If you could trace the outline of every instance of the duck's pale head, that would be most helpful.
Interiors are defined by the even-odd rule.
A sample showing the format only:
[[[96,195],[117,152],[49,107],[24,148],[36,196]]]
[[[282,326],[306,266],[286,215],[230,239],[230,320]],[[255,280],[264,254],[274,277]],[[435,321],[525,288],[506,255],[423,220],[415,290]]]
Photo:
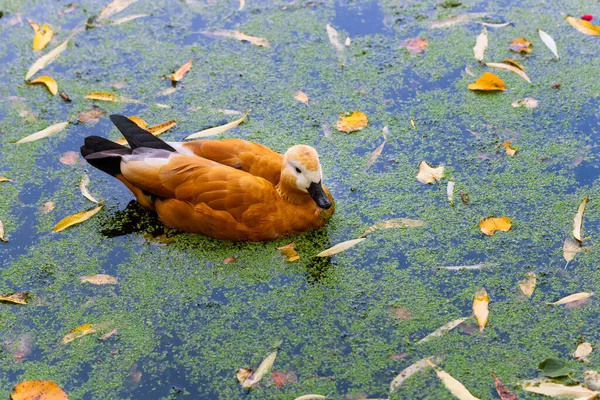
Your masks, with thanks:
[[[332,204],[329,198],[322,188],[322,171],[318,154],[314,148],[306,145],[295,145],[287,150],[284,156],[281,179],[287,182],[297,190],[301,192],[308,193],[319,207],[325,209],[329,209]]]

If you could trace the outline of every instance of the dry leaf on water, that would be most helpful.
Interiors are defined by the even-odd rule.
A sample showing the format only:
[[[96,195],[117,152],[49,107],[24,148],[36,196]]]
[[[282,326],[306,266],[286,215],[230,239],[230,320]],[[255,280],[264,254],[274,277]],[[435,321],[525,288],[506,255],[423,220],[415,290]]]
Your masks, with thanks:
[[[322,399],[326,399],[326,396],[315,394],[306,394],[308,395],[303,395],[296,398],[293,400],[311,400]]]
[[[496,217],[490,216],[492,217],[485,218],[480,221],[478,225],[481,231],[485,234],[491,236],[498,230],[501,231],[508,231],[512,228],[512,224],[509,218],[505,216],[500,217]]]
[[[99,117],[107,113],[106,111],[101,109],[96,106],[89,109],[84,110],[79,113],[77,118],[79,122],[84,123],[89,123],[93,125],[99,121]]]
[[[98,341],[104,341],[115,335],[118,331],[117,329],[114,329],[110,331],[98,338]]]
[[[274,351],[267,356],[262,362],[256,370],[256,371],[249,375],[242,384],[242,387],[248,389],[257,384],[263,377],[271,368],[275,360],[277,355],[277,351]]]
[[[525,71],[524,67],[521,65],[516,61],[512,59],[506,58],[507,59],[503,60],[503,63],[506,64],[513,66],[522,71]]]
[[[510,65],[506,63],[506,59],[504,63],[486,63],[485,65],[491,68],[501,69],[510,71],[514,73],[529,83],[531,83],[531,80],[523,70],[519,68],[514,65]]]
[[[242,384],[252,372],[252,369],[241,368],[236,371],[236,377],[239,383]]]
[[[479,18],[484,17],[487,13],[467,13],[453,16],[439,21],[434,21],[429,24],[430,28],[436,29],[441,28],[451,27],[452,26],[465,24],[475,18]]]
[[[247,41],[254,45],[264,47],[270,47],[269,41],[266,38],[247,35],[239,31],[229,30],[215,30],[213,31],[202,31],[201,33],[208,36],[231,38],[241,41]]]
[[[0,242],[8,242],[8,241],[5,237],[5,231],[4,224],[0,219]]]
[[[581,244],[572,238],[570,237],[569,237],[565,239],[563,246],[563,256],[566,261],[569,262],[575,257],[575,254],[582,251]]]
[[[517,152],[517,149],[512,148],[511,143],[510,141],[505,141],[501,146],[505,148],[506,154],[510,156],[514,156]]]
[[[370,233],[376,230],[385,229],[399,228],[410,227],[420,227],[424,226],[424,221],[405,218],[395,218],[388,220],[382,221],[372,225],[361,235],[361,239],[365,237]]]
[[[127,118],[129,119],[141,128],[144,129],[148,128],[147,127],[147,124],[145,120],[136,116],[131,116]]]
[[[101,11],[97,19],[99,21],[109,18],[114,15],[122,11],[129,6],[138,0],[113,0],[103,9]]]
[[[111,102],[115,102],[116,100],[116,95],[112,93],[104,92],[91,92],[85,95],[86,100],[87,99],[94,100]]]
[[[74,225],[79,224],[87,220],[93,216],[101,210],[103,206],[99,206],[91,210],[79,212],[64,218],[60,221],[53,227],[52,232],[59,232],[65,229]]]
[[[561,397],[559,396],[575,398],[581,400],[588,399],[593,399],[600,394],[600,392],[595,392],[580,385],[576,386],[568,386],[556,383],[536,380],[528,381],[522,382],[523,389],[526,391],[544,395],[551,397]]]
[[[424,161],[420,161],[418,169],[419,167],[418,173],[416,177],[419,181],[426,184],[430,184],[435,182],[439,182],[442,178],[444,171],[444,166],[442,165],[435,167],[431,167]]]
[[[50,381],[36,380],[28,380],[15,385],[11,394],[11,400],[68,400],[67,393],[54,382]]]
[[[92,196],[88,190],[87,187],[90,181],[88,175],[86,174],[85,173],[80,182],[80,189],[83,196],[87,199],[97,204],[100,202]]]
[[[448,200],[451,205],[454,205],[454,192],[455,182],[453,181],[448,181],[446,192]]]
[[[589,370],[584,372],[584,385],[588,388],[592,389],[593,390],[600,390],[600,373],[596,371]]]
[[[595,293],[592,292],[580,292],[562,298],[557,301],[552,303],[547,303],[550,305],[562,305],[567,304],[578,301],[585,300],[590,297]]]
[[[53,201],[47,201],[49,202],[45,202],[40,209],[40,210],[42,213],[43,214],[47,214],[54,210],[55,204]]]
[[[9,182],[12,180],[6,177],[0,176],[0,182]]]
[[[452,266],[442,266],[437,268],[440,269],[445,269],[450,271],[471,270],[476,270],[480,269],[486,265],[484,264],[475,264],[477,265],[472,265]]]
[[[173,74],[172,73],[171,79],[173,82],[177,82],[181,80],[189,71],[191,69],[193,60],[190,59],[188,62],[183,65]]]
[[[570,16],[566,16],[565,18],[569,24],[582,33],[593,36],[600,36],[600,26],[596,26],[589,22],[580,18],[575,18]]]
[[[76,328],[72,330],[66,335],[61,340],[62,344],[66,344],[74,340],[89,334],[96,332],[96,330],[92,324],[86,324]]]
[[[15,142],[14,144],[19,144],[31,142],[50,136],[59,132],[66,128],[70,121],[65,121],[67,122],[62,122],[54,124],[40,131],[34,133],[30,135]]]
[[[0,295],[0,301],[13,303],[16,304],[20,304],[22,305],[27,304],[29,293],[30,292],[14,292],[12,293]]]
[[[136,19],[143,18],[149,16],[149,14],[134,14],[136,15],[132,15],[128,16],[115,20],[110,24],[112,25],[118,25],[135,20]]]
[[[226,265],[235,261],[236,261],[236,257],[232,256],[228,257],[227,257],[223,260],[223,264]]]
[[[145,128],[148,132],[155,136],[158,136],[163,133],[167,131],[177,125],[177,122],[174,120],[170,120],[170,121]],[[128,143],[124,137],[120,139],[115,141],[115,143],[123,145]],[[131,120],[141,127],[140,123],[145,123],[145,121],[140,119]]]
[[[348,133],[359,131],[365,128],[368,124],[368,119],[366,115],[362,112],[357,110],[351,113],[344,113],[340,114],[340,118],[336,124],[336,128],[340,131]]]
[[[435,337],[439,337],[450,331],[465,321],[469,317],[464,317],[452,321],[444,325],[420,340],[416,343],[419,344],[425,342]]]
[[[536,284],[537,278],[535,273],[534,272],[531,272],[527,273],[526,278],[519,282],[519,287],[521,291],[525,296],[530,297],[531,297],[534,291]]]
[[[286,262],[291,262],[296,261],[300,258],[294,248],[296,244],[295,241],[284,246],[277,247],[277,250],[280,250],[281,254],[286,257]]]
[[[342,52],[345,48],[344,44],[341,43],[338,32],[330,24],[326,24],[326,29],[328,36],[330,42],[338,52]]]
[[[53,30],[49,25],[45,24],[41,27],[36,24],[38,28],[35,32],[33,40],[33,50],[41,50],[45,48],[48,43],[49,43],[53,36]]]
[[[414,37],[416,38],[407,39],[403,41],[400,45],[401,48],[405,48],[407,51],[413,55],[417,55],[424,51],[428,44],[427,40],[420,37]]]
[[[574,218],[573,229],[573,236],[578,242],[582,242],[583,240],[581,233],[583,215],[586,205],[589,200],[589,196],[586,196],[581,203],[576,214]]]
[[[499,90],[502,91],[506,90],[504,82],[497,76],[489,72],[485,72],[476,82],[468,85],[468,89],[472,90],[491,91],[495,91]]]
[[[593,347],[591,343],[587,342],[583,342],[585,343],[580,343],[577,348],[573,355],[574,358],[580,360],[588,361],[587,356],[593,351]]]
[[[308,104],[309,99],[307,95],[303,92],[299,90],[295,92],[294,99],[304,103],[304,104]]]
[[[431,362],[436,363],[440,362],[441,358],[436,356],[436,357],[422,359],[412,364],[399,373],[390,384],[390,393],[392,393],[398,389],[403,383],[407,379],[411,376],[416,373],[424,370],[431,366]]]
[[[476,318],[481,332],[483,331],[487,323],[489,314],[488,303],[489,305],[489,297],[485,289],[482,288],[476,292],[473,302],[472,306],[474,314]]]
[[[509,391],[495,374],[496,373],[492,373],[496,390],[501,400],[517,400],[517,397],[510,391]]]
[[[522,37],[514,40],[509,43],[509,49],[514,52],[521,53],[527,53],[531,52],[531,48],[530,47],[532,43],[531,41],[527,41],[526,39]]]
[[[438,377],[450,392],[456,397],[461,400],[479,400],[477,397],[473,396],[463,384],[454,378],[448,373],[437,366],[428,361],[429,363],[434,369]]]
[[[69,165],[73,165],[77,163],[79,159],[79,152],[69,151],[64,153],[60,156],[59,160],[62,164]]]
[[[377,159],[380,155],[381,154],[386,143],[386,139],[384,138],[383,142],[372,152],[370,156],[364,169],[364,171],[366,171],[375,163]]]
[[[474,53],[474,57],[479,61],[481,62],[483,60],[485,51],[487,49],[488,45],[488,37],[487,30],[484,25],[484,27],[482,33],[477,37],[476,42],[476,43],[473,49]]]
[[[80,279],[81,283],[86,282],[96,285],[115,284],[119,283],[118,282],[116,278],[110,275],[104,274],[97,274],[95,275],[85,276],[81,276]]]
[[[533,98],[528,97],[526,98],[522,98],[524,99],[514,101],[511,103],[512,107],[537,108],[539,101]]]
[[[482,25],[487,27],[498,28],[505,27],[510,25],[514,22],[511,21],[510,22],[502,23],[491,23],[481,22]]]
[[[247,111],[244,116],[236,120],[223,125],[206,129],[192,134],[184,138],[184,140],[195,139],[199,138],[212,136],[223,133],[233,128],[238,126],[244,122],[247,118],[250,111]]]
[[[278,388],[281,388],[287,384],[296,383],[298,379],[294,372],[285,373],[281,371],[273,370],[271,373],[270,379],[273,385]]]
[[[56,95],[58,91],[58,86],[56,81],[52,78],[48,76],[42,76],[28,82],[27,81],[27,85],[36,84],[44,84],[50,92],[52,95]]]
[[[357,239],[349,240],[335,245],[319,253],[314,257],[329,257],[344,251],[354,246],[364,240],[366,238],[359,238]]]
[[[559,56],[558,53],[557,46],[553,38],[547,33],[538,28],[538,33],[540,37],[543,42],[551,51],[556,57],[558,60]]]
[[[25,79],[26,80],[30,79],[34,74],[45,67],[57,58],[67,47],[70,37],[68,39],[49,52],[45,55],[37,59],[32,65],[29,69],[26,74]]]

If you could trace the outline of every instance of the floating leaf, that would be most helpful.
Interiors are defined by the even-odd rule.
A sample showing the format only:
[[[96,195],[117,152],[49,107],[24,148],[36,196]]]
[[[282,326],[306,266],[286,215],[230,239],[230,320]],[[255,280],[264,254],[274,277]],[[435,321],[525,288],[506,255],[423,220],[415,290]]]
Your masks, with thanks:
[[[520,53],[527,53],[531,52],[531,48],[530,47],[532,43],[531,41],[527,41],[526,39],[522,37],[514,40],[510,42],[509,47],[509,49],[515,52]]]
[[[110,275],[104,274],[97,274],[95,275],[85,276],[81,276],[80,279],[81,283],[86,282],[96,285],[115,284],[117,284],[117,278],[114,277]]]
[[[76,328],[72,330],[66,335],[61,339],[62,344],[66,344],[74,340],[89,334],[96,332],[96,330],[92,324],[86,324]]]
[[[252,369],[240,368],[236,373],[236,377],[239,383],[242,384],[252,372]]]
[[[232,30],[216,30],[212,31],[202,31],[201,33],[208,36],[222,37],[235,39],[241,41],[247,41],[254,45],[264,47],[270,47],[269,41],[266,38],[247,35],[241,32]]]
[[[524,391],[526,391],[553,397],[569,397],[582,400],[585,399],[593,399],[600,394],[600,392],[595,392],[580,385],[576,386],[568,386],[556,383],[535,380],[533,381],[528,381],[522,382]]]
[[[98,341],[104,341],[115,335],[118,331],[117,329],[114,329],[110,331],[98,338]]]
[[[96,100],[100,101],[115,102],[116,98],[115,94],[106,92],[91,92],[85,95],[86,100],[87,99]]]
[[[455,182],[453,181],[448,181],[446,192],[448,200],[451,205],[454,205],[454,192]]]
[[[531,272],[527,273],[526,278],[519,283],[519,287],[523,294],[528,297],[531,297],[534,291],[536,284],[537,278],[535,273],[534,272]]]
[[[8,182],[12,181],[12,180],[6,177],[2,176],[0,176],[0,182]]]
[[[514,22],[498,23],[491,23],[481,22],[482,25],[488,27],[495,28],[499,28],[508,26],[512,24]]]
[[[46,86],[51,93],[52,95],[56,95],[58,91],[58,86],[56,81],[52,78],[48,76],[42,76],[26,83],[29,85],[32,84],[42,84],[46,85]]]
[[[452,271],[467,270],[476,270],[480,269],[485,265],[483,264],[475,264],[477,265],[472,265],[452,266],[446,266],[438,267],[438,269],[444,269]]]
[[[155,136],[158,136],[163,133],[167,131],[177,125],[177,122],[174,120],[170,120],[170,121],[145,128],[147,131]],[[143,124],[146,124],[146,122],[140,118],[134,117],[136,119],[132,119],[132,122],[136,123],[138,126],[142,127]],[[115,141],[115,143],[123,145],[127,144],[126,138],[122,138]]]
[[[569,24],[582,33],[593,36],[600,36],[600,27],[592,24],[584,19],[576,18],[570,16],[566,16],[565,18]]]
[[[236,261],[236,257],[232,256],[228,257],[227,257],[223,260],[223,264],[225,265],[233,262]]]
[[[444,172],[444,166],[442,165],[435,167],[431,167],[424,161],[419,162],[419,169],[418,173],[416,177],[419,181],[426,184],[430,184],[437,181],[438,182],[441,180]]]
[[[326,397],[326,396],[315,394],[306,394],[308,395],[303,395],[296,398],[293,400],[310,400],[321,399],[325,399]]]
[[[357,239],[349,240],[335,245],[319,253],[314,257],[329,257],[344,251],[354,246],[364,240],[366,238],[359,238]]]
[[[552,303],[548,303],[548,304],[553,305],[561,305],[570,303],[578,301],[584,300],[590,297],[595,293],[592,292],[580,292],[564,297],[557,301]]]
[[[480,221],[478,225],[481,231],[485,234],[491,236],[498,230],[501,231],[508,231],[512,228],[512,224],[509,218],[505,216],[500,217],[496,217],[490,216],[492,217],[485,218]]]
[[[173,82],[177,82],[181,80],[189,71],[191,69],[193,60],[190,59],[188,62],[183,65],[173,74],[172,73],[171,79]]]
[[[66,128],[69,123],[67,120],[66,122],[62,122],[54,124],[40,131],[34,133],[30,135],[15,142],[14,144],[19,144],[26,143],[41,139],[50,136],[59,132]]]
[[[390,384],[390,393],[395,392],[403,383],[407,379],[414,374],[422,371],[426,369],[431,366],[431,362],[437,363],[440,361],[440,357],[435,357],[431,358],[425,358],[418,361],[412,364],[399,373]]]
[[[543,42],[551,51],[556,57],[558,60],[559,56],[558,53],[557,46],[553,38],[547,33],[538,28],[538,33],[540,37]]]
[[[115,20],[110,24],[113,25],[118,25],[135,20],[136,19],[143,18],[149,16],[149,14],[134,14],[136,15],[132,15]]]
[[[538,366],[539,369],[543,370],[544,375],[551,378],[556,378],[560,377],[567,376],[572,372],[572,369],[568,368],[564,362],[560,360],[550,358],[541,362]]]
[[[342,52],[344,50],[345,46],[341,43],[338,32],[330,24],[326,24],[326,29],[328,36],[330,42],[338,52]]]
[[[12,400],[68,400],[67,393],[54,382],[50,381],[36,380],[29,380],[20,383],[14,386],[13,391],[10,396]]]
[[[512,148],[511,143],[510,141],[505,141],[501,146],[505,148],[506,154],[510,156],[514,156],[517,152],[517,149]]]
[[[518,68],[515,66],[504,63],[486,63],[485,65],[491,68],[501,69],[510,71],[516,74],[523,79],[529,83],[531,83],[531,80],[523,70]]]
[[[146,121],[136,116],[131,116],[127,118],[143,129],[146,129],[147,125]]]
[[[587,342],[583,342],[585,343],[580,343],[577,348],[573,355],[574,358],[583,360],[588,361],[587,356],[593,351],[593,347],[591,343]]]
[[[48,25],[45,24],[37,30],[34,36],[33,43],[33,50],[43,50],[53,37],[53,33],[52,28]]]
[[[101,109],[95,106],[90,109],[84,110],[79,113],[77,118],[79,122],[84,123],[89,123],[93,125],[99,121],[99,117],[107,113],[106,111]]]
[[[0,242],[8,242],[8,241],[5,237],[5,231],[4,224],[0,219]]]
[[[516,61],[512,59],[506,58],[503,62],[504,64],[508,64],[513,66],[517,68],[522,71],[525,71],[524,67],[522,66]]]
[[[138,0],[113,0],[103,9],[101,11],[97,19],[99,21],[109,18],[114,15],[122,11],[129,6]]]
[[[385,229],[399,228],[408,227],[420,227],[424,226],[424,221],[405,218],[393,218],[395,219],[386,220],[375,224],[369,227],[360,237],[366,237],[370,233],[376,230]]]
[[[425,342],[435,337],[439,337],[450,331],[465,321],[468,317],[464,317],[452,321],[444,325],[420,340],[416,343],[419,344]]]
[[[69,151],[64,153],[60,156],[59,160],[62,164],[69,165],[73,165],[77,163],[79,159],[79,152]]]
[[[488,306],[489,302],[489,297],[485,289],[482,288],[476,292],[473,302],[472,306],[474,314],[478,322],[479,327],[481,333],[487,324],[489,312]]]
[[[297,383],[297,375],[293,372],[285,373],[277,370],[273,370],[270,377],[271,381],[275,387],[280,388],[287,384],[292,383]]]
[[[437,366],[429,362],[434,369],[438,377],[450,392],[456,397],[460,400],[479,400],[477,397],[473,396],[463,384],[454,378],[449,374]]]
[[[511,103],[512,107],[537,108],[539,101],[533,98],[528,97],[526,98],[522,98],[524,99],[514,101]]]
[[[592,389],[593,390],[600,390],[600,373],[596,371],[589,370],[584,372],[584,385],[588,388]]]
[[[257,384],[262,378],[271,368],[275,360],[277,355],[277,351],[274,351],[267,356],[258,367],[255,372],[248,376],[244,382],[242,383],[242,387],[248,389]]]
[[[308,102],[309,100],[307,95],[303,92],[299,90],[295,93],[294,98],[295,99],[306,104],[308,104]]]
[[[489,72],[485,72],[480,78],[476,80],[476,82],[468,85],[468,89],[473,90],[490,91],[494,91],[498,90],[502,91],[506,90],[504,83],[499,77]]]
[[[98,204],[100,202],[92,196],[89,192],[87,188],[87,186],[90,182],[89,178],[87,174],[86,175],[85,173],[80,182],[80,189],[83,196],[87,199],[93,202]]]
[[[366,171],[367,170],[374,164],[381,153],[382,152],[386,142],[386,141],[385,137],[384,140],[371,154],[364,170]]]
[[[54,210],[55,204],[53,201],[47,201],[49,202],[45,202],[40,209],[40,210],[42,213],[43,214],[47,214]]]
[[[205,129],[201,131],[192,134],[184,138],[184,140],[195,139],[199,138],[212,136],[223,133],[241,124],[246,120],[248,116],[250,111],[247,111],[244,116],[236,120],[223,125],[211,128]]]
[[[59,94],[59,95],[65,102],[69,102],[73,101],[71,99],[66,92],[62,91]]]
[[[483,60],[485,51],[487,49],[488,45],[488,39],[487,30],[484,25],[484,28],[481,34],[477,37],[476,42],[476,43],[473,49],[475,58],[479,61],[481,62]]]
[[[501,400],[517,400],[517,398],[511,391],[506,388],[497,376],[493,373],[492,374],[494,381],[495,387],[499,396]]]
[[[583,240],[581,233],[583,215],[586,205],[589,200],[589,196],[586,196],[581,203],[576,214],[574,218],[573,229],[573,236],[577,241],[582,242]]]
[[[465,24],[475,18],[479,18],[484,17],[487,13],[467,13],[453,16],[439,21],[434,21],[429,24],[430,27],[434,29],[450,27],[452,26]]]
[[[407,39],[400,43],[400,47],[407,49],[407,51],[413,55],[417,55],[424,51],[428,44],[427,40],[420,37],[413,38]]]
[[[569,262],[575,257],[575,254],[582,251],[581,244],[575,240],[570,237],[569,237],[565,239],[563,246],[563,256],[566,261]]]
[[[244,9],[245,5],[245,0],[240,0],[240,2],[239,6],[238,11],[242,11]]]
[[[23,305],[27,303],[29,292],[14,292],[12,293],[0,295],[0,301]]]
[[[340,118],[336,124],[336,128],[340,131],[348,133],[359,131],[365,128],[368,124],[368,119],[366,115],[362,112],[357,110],[351,113],[344,113],[340,114]]]
[[[30,79],[34,74],[45,67],[57,58],[67,47],[70,38],[69,38],[45,55],[37,59],[34,63],[29,69],[26,74],[25,79],[26,80]]]
[[[79,224],[87,220],[93,216],[101,210],[103,206],[99,206],[91,210],[79,212],[70,216],[64,218],[60,221],[53,227],[52,232],[59,232],[65,229],[74,225]]]
[[[294,248],[296,244],[295,241],[284,246],[277,247],[277,250],[280,250],[282,255],[283,255],[288,258],[285,260],[288,262],[292,262],[297,260],[300,258]]]

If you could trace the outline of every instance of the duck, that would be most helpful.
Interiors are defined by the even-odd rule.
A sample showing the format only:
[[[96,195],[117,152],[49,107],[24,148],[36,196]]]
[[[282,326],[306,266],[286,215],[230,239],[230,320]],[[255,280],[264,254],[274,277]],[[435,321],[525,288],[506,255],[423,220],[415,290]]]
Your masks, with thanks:
[[[261,144],[238,139],[204,140],[189,142],[166,142],[146,131],[124,116],[114,114],[109,117],[127,141],[129,148],[99,136],[87,136],[79,151],[89,164],[121,181],[132,193],[141,206],[154,211],[165,225],[187,232],[196,233],[221,240],[240,241],[268,241],[323,227],[335,211],[333,195],[322,183],[322,169],[317,151],[309,145],[294,145],[281,154]]]

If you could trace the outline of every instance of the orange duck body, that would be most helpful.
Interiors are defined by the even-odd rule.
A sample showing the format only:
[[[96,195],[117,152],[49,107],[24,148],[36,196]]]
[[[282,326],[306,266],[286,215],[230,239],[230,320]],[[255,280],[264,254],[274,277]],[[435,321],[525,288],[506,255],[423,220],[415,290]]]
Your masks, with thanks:
[[[128,140],[131,149],[98,137],[88,137],[81,151],[90,164],[116,177],[128,187],[142,206],[155,210],[162,221],[169,226],[219,239],[239,241],[262,241],[290,235],[323,226],[334,210],[332,195],[321,184],[321,169],[317,153],[312,147],[301,145],[290,148],[284,156],[260,144],[234,139],[211,141],[203,140],[186,143],[166,143],[140,128],[125,117],[112,115],[111,119]]]

